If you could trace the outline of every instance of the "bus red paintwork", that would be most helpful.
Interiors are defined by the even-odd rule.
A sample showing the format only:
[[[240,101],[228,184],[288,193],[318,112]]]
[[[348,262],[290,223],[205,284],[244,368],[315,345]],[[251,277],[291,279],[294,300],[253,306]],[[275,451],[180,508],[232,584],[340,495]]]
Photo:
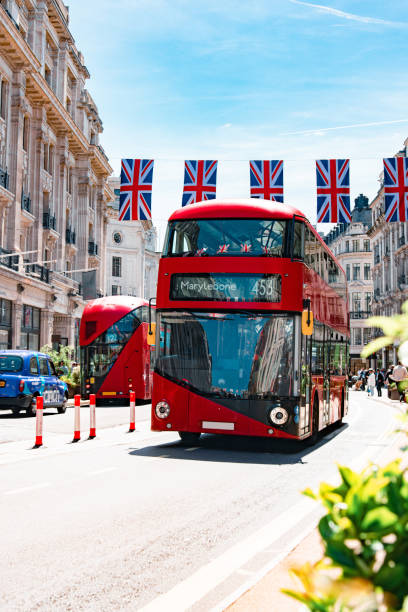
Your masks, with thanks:
[[[91,301],[85,308],[81,319],[80,332],[81,362],[81,391],[85,397],[94,392],[98,403],[119,403],[129,399],[129,392],[134,390],[138,399],[146,400],[151,398],[152,375],[150,368],[150,348],[147,343],[147,322],[148,302],[140,298],[129,296],[109,296]]]
[[[166,252],[166,245],[159,267],[156,309],[158,320],[156,347],[157,362],[153,378],[152,411],[152,431],[173,430],[183,433],[216,433],[302,439],[312,436],[315,440],[317,431],[341,419],[348,412],[347,374],[348,364],[349,316],[345,273],[330,250],[301,211],[288,205],[252,199],[248,200],[211,201],[192,205],[175,211],[169,220],[169,227],[178,222],[205,220],[280,220],[286,222],[286,237],[290,236],[293,244],[296,228],[300,227],[304,242],[304,251],[301,256],[294,256],[294,247],[287,238],[291,256],[242,256],[220,255],[193,256],[190,251],[180,256]],[[196,328],[192,322],[190,334],[198,333],[196,344],[206,345],[204,361],[209,362],[210,378],[214,369],[214,360],[209,348],[210,342],[201,329],[208,323],[200,315],[219,317],[225,312],[233,317],[235,313],[247,313],[248,319],[272,315],[293,318],[293,369],[298,358],[298,371],[293,374],[293,386],[285,398],[264,394],[238,393],[233,389],[221,389],[225,396],[220,399],[211,394],[198,391],[187,377],[179,379],[177,372],[169,369],[164,374],[160,364],[168,357],[163,346],[168,340],[163,337],[165,327],[159,322],[167,321],[171,331],[175,329],[171,319],[194,313],[198,316]],[[215,274],[259,274],[279,275],[281,280],[281,295],[279,301],[270,302],[239,299],[213,301],[196,299],[172,299],[172,276],[184,274],[189,278]],[[315,319],[315,330],[312,337],[300,334],[300,316],[308,300]],[[284,407],[288,414],[288,424],[280,425],[272,422],[269,415],[274,406],[278,410]],[[268,358],[261,350],[264,341],[258,339],[251,367],[251,375],[262,368],[254,362]],[[157,417],[156,405],[163,401],[171,408],[167,418]],[[211,382],[211,391],[218,390]]]

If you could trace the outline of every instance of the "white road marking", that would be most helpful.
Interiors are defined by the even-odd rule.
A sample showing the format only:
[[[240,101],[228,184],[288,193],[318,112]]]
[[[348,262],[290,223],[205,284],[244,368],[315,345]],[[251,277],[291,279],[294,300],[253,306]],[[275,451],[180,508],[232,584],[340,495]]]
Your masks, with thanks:
[[[118,469],[117,467],[113,466],[109,467],[108,467],[101,469],[89,472],[88,471],[88,475],[96,475],[114,471]]]
[[[178,584],[169,591],[156,597],[151,603],[142,608],[139,612],[163,612],[163,610],[177,610],[181,612],[188,609],[195,603],[201,599],[210,591],[251,559],[254,555],[270,546],[286,532],[302,520],[304,516],[316,509],[315,503],[310,499],[306,499],[293,506],[290,510],[281,514],[255,533],[232,547],[213,561],[201,568],[192,575]]]
[[[184,450],[189,452],[197,450],[197,449],[201,447],[189,447],[191,448],[187,448]]]
[[[11,495],[18,494],[39,489],[45,488],[52,485],[48,482],[44,482],[46,483],[41,483],[34,485],[29,486],[16,489],[4,492],[4,495]]]

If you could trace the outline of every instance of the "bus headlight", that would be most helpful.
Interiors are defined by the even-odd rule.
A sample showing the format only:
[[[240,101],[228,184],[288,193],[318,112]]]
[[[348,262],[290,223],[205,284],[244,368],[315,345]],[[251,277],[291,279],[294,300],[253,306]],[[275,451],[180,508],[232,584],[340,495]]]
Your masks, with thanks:
[[[168,417],[170,413],[170,408],[169,404],[165,401],[161,401],[156,404],[155,409],[156,416],[159,418],[164,419]]]
[[[286,423],[288,419],[288,413],[286,409],[279,406],[278,406],[271,409],[269,415],[271,422],[277,425],[282,425]]]

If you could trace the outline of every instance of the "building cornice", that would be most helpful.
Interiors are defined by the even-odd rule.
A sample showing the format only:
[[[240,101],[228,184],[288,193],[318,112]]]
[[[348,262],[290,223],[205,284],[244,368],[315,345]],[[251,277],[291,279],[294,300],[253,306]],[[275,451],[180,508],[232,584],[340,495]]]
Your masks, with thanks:
[[[17,28],[11,20],[2,5],[0,5],[0,50],[9,63],[10,62],[15,69],[19,69],[31,67],[37,70],[41,70],[41,64],[40,62],[28,44],[23,38]]]

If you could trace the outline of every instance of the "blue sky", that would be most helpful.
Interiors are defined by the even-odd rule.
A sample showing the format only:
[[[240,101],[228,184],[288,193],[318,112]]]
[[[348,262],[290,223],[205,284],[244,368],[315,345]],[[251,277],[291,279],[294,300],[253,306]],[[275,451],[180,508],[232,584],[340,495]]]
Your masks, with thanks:
[[[303,210],[312,222],[316,221],[314,159],[350,157],[351,198],[363,192],[371,199],[377,192],[383,157],[390,156],[400,149],[408,133],[406,54],[408,34],[408,3],[404,0],[379,0],[305,2],[298,0],[124,0],[67,0],[70,12],[70,29],[91,73],[87,86],[98,107],[104,126],[101,142],[108,155],[115,174],[119,174],[120,157],[155,158],[152,204],[154,222],[162,229],[169,214],[181,204],[184,159],[219,159],[217,197],[249,197],[249,159],[285,159],[285,201]]]

